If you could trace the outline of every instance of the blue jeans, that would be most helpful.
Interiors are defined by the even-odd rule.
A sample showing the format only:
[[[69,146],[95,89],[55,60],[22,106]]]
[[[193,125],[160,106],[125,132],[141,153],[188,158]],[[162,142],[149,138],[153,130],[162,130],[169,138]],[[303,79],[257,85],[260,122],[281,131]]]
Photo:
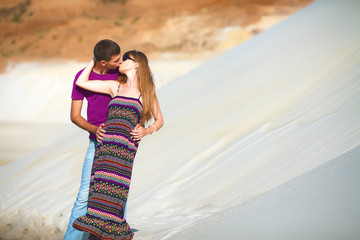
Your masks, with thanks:
[[[66,232],[64,236],[64,240],[80,240],[84,237],[84,232],[76,230],[72,226],[73,223],[77,218],[86,214],[88,205],[88,200],[90,184],[90,180],[96,144],[97,144],[96,140],[90,140],[89,146],[87,150],[82,170],[81,182],[77,198],[74,204]],[[124,209],[124,219],[126,215],[126,203]]]
[[[93,162],[95,152],[96,140],[90,140],[89,146],[87,150],[82,170],[81,182],[78,194],[72,210],[68,226],[66,232],[64,236],[64,240],[81,240],[85,232],[76,230],[72,226],[73,222],[79,217],[85,215],[87,211],[90,182],[90,179]]]

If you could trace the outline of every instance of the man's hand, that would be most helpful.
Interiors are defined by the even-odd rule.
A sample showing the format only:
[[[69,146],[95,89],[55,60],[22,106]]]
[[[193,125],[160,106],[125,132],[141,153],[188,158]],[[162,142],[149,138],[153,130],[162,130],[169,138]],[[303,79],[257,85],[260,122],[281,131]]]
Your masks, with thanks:
[[[107,131],[102,128],[106,125],[103,123],[97,128],[96,133],[96,137],[98,142],[100,143],[103,139],[105,135],[106,132]]]

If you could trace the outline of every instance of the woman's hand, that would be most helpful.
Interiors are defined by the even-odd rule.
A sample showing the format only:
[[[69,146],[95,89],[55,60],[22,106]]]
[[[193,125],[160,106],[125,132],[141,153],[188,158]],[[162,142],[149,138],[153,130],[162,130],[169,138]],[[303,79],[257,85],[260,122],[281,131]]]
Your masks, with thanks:
[[[100,93],[109,94],[112,98],[114,95],[115,92],[116,94],[119,84],[120,83],[116,80],[108,80],[106,81],[93,79],[89,80],[90,75],[95,65],[96,61],[94,57],[87,66],[82,72],[78,78],[76,82],[76,85],[84,89],[95,92]]]
[[[149,134],[149,133],[148,129],[143,127],[142,125],[138,124],[137,124],[133,130],[132,130],[130,134],[132,135],[132,139],[135,141],[139,141],[145,136]]]

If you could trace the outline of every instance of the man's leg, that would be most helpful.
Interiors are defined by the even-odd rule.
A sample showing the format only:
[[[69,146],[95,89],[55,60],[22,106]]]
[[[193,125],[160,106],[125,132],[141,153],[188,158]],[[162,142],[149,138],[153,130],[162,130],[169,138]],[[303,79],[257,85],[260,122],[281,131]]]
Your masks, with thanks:
[[[96,140],[90,140],[89,146],[87,150],[82,170],[81,183],[77,197],[73,207],[69,222],[64,238],[64,240],[81,240],[84,234],[84,232],[76,230],[72,226],[73,223],[77,218],[86,214],[88,203],[88,199],[91,173],[93,162],[95,152]]]

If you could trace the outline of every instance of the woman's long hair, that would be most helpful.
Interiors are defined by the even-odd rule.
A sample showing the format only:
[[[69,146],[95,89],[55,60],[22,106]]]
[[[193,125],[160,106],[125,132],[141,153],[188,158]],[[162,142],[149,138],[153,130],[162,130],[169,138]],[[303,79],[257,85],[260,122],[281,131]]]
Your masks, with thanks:
[[[129,56],[134,59],[137,64],[138,62],[137,75],[137,85],[139,89],[141,95],[143,108],[140,121],[143,125],[147,122],[152,118],[153,114],[152,115],[154,105],[154,101],[157,101],[155,90],[155,85],[153,79],[152,73],[148,64],[148,60],[145,54],[139,51],[133,50],[126,52],[123,56],[123,58]],[[119,79],[120,83],[127,83],[127,76],[124,74],[120,74]]]

